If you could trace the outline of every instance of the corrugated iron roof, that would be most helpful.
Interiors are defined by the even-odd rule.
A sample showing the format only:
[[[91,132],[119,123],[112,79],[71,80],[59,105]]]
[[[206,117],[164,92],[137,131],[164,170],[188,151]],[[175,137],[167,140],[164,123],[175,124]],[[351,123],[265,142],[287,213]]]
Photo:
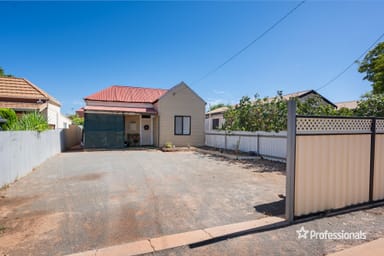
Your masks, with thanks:
[[[145,88],[141,87],[121,86],[110,86],[110,87],[84,98],[86,100],[105,101],[120,102],[143,103],[153,103],[169,90],[163,89]]]
[[[302,96],[307,94],[311,92],[313,90],[306,90],[302,91],[286,94],[282,96],[285,99],[289,100],[291,98],[296,98],[296,97],[300,98]]]
[[[230,107],[225,106],[224,107],[220,107],[211,111],[206,112],[206,114],[217,114],[226,112],[229,108]]]
[[[84,107],[85,112],[86,111],[99,111],[114,112],[141,113],[153,114],[157,114],[157,112],[155,109],[151,108],[141,108],[135,107],[137,108],[129,107],[119,107],[101,106],[88,106]]]
[[[358,104],[358,101],[354,100],[355,101],[348,101],[335,103],[338,109],[345,108],[349,109],[353,109],[357,108]]]
[[[0,98],[14,99],[23,100],[21,99],[36,100],[36,101],[41,100],[50,101],[55,104],[60,106],[60,102],[41,89],[29,81],[23,78],[7,77],[0,77]]]

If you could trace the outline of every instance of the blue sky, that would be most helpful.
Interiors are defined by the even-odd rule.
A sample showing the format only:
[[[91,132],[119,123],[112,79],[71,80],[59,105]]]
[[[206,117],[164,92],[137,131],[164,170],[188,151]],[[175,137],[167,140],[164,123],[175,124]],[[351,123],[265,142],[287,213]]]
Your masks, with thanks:
[[[0,2],[0,22],[1,26],[0,41],[1,52],[0,65],[8,73],[28,79],[61,101],[64,113],[72,113],[83,104],[82,98],[111,85],[129,85],[159,88],[169,88],[184,80],[210,104],[219,102],[236,103],[244,94],[252,97],[256,92],[262,96],[274,96],[279,89],[285,93],[318,88],[336,75],[354,60],[384,32],[384,1],[308,1],[268,34],[220,70],[203,80],[196,82],[204,75],[254,39],[300,2],[296,1],[249,2]],[[363,74],[357,73],[357,64],[337,80],[319,92],[334,102],[357,99],[371,88],[368,82],[362,80]]]

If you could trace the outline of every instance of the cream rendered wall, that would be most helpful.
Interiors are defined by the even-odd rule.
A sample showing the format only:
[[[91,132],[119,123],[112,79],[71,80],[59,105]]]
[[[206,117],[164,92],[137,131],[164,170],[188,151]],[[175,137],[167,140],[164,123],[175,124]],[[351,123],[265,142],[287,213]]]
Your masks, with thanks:
[[[159,140],[158,133],[159,125],[158,125],[159,120],[158,116],[154,116],[153,119],[153,142],[154,146],[158,147],[159,146],[159,142],[158,138]]]
[[[58,127],[56,128],[69,128],[72,124],[72,120],[68,118],[62,114],[59,115]]]
[[[47,118],[48,124],[53,125],[56,127],[54,128],[59,128],[59,116],[61,115],[60,112],[60,107],[49,103],[47,103]]]
[[[47,103],[47,108],[45,114],[46,112],[46,117],[49,125],[54,125],[56,129],[68,128],[72,123],[72,121],[68,118],[61,114],[61,109],[59,106],[49,103]]]
[[[205,135],[204,131],[205,109],[205,102],[198,96],[187,86],[183,82],[170,90],[164,95],[159,100],[155,105],[158,112],[159,124],[159,146],[163,146],[167,142],[171,142],[177,146],[184,146],[191,145],[195,146],[204,145]],[[175,115],[186,116],[191,116],[191,135],[174,135],[174,119]]]

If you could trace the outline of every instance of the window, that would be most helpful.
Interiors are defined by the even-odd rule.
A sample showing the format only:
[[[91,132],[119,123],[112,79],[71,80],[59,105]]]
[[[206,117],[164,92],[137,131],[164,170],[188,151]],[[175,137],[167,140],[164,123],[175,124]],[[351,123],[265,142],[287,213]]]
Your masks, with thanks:
[[[219,120],[217,117],[216,119],[212,119],[212,129],[219,129]]]
[[[191,133],[190,128],[191,130],[191,117],[189,116],[175,116],[174,125],[174,134],[177,135],[190,135]]]

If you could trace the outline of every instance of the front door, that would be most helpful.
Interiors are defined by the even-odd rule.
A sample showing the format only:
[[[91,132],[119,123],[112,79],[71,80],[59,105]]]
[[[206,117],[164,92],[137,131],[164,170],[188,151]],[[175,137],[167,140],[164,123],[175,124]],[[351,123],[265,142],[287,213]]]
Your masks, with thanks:
[[[153,129],[152,124],[152,119],[150,115],[142,115],[141,118],[141,130],[140,128],[141,134],[141,145],[153,145],[153,141],[152,133]]]

